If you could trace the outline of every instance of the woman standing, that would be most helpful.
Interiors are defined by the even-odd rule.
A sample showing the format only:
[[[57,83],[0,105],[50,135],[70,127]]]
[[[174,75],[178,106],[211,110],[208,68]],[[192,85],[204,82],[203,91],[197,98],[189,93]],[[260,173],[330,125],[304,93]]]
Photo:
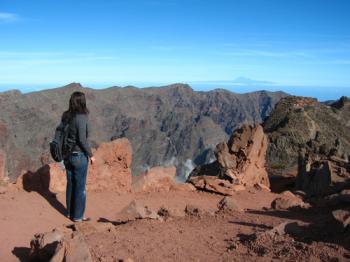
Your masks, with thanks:
[[[92,165],[95,161],[95,160],[88,142],[89,130],[88,116],[89,112],[86,106],[86,101],[84,93],[80,92],[74,92],[71,96],[69,103],[69,109],[62,114],[62,122],[65,122],[69,124],[67,135],[66,147],[70,149],[64,161],[67,175],[66,201],[67,209],[67,217],[71,219],[75,222],[78,222],[90,220],[89,218],[84,217],[84,215],[86,204],[86,183],[89,159]]]

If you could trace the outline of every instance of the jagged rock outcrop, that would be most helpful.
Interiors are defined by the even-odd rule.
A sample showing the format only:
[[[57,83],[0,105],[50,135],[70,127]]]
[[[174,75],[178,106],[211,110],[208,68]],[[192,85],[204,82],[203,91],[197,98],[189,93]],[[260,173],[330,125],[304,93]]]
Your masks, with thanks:
[[[18,91],[0,93],[0,148],[6,152],[9,175],[12,181],[29,170],[34,171],[42,165],[39,159],[42,153],[49,151],[49,143],[53,136],[54,130],[60,119],[62,112],[67,109],[69,98],[72,92],[79,90],[86,93],[88,106],[90,110],[91,134],[91,143],[95,148],[102,142],[107,142],[113,139],[125,137],[129,139],[135,152],[132,165],[133,173],[138,174],[153,166],[162,166],[172,161],[177,169],[178,174],[183,175],[189,172],[188,164],[192,159],[197,166],[208,162],[213,156],[213,148],[218,143],[225,140],[232,131],[244,122],[254,123],[263,121],[272,109],[277,101],[286,94],[279,92],[272,93],[263,91],[246,94],[237,94],[224,90],[216,90],[208,92],[196,92],[187,85],[181,84],[176,84],[160,88],[113,87],[105,89],[96,90],[83,87],[79,84],[73,83],[64,87],[25,94]]]
[[[108,143],[101,143],[99,147],[93,152],[96,159],[95,164],[89,166],[87,182],[87,190],[97,191],[110,190],[121,193],[131,192],[132,175],[130,167],[132,159],[132,149],[128,140],[124,138],[112,141]],[[23,188],[28,191],[47,191],[55,193],[66,191],[66,173],[61,163],[53,163],[48,165],[46,164],[34,173],[27,173],[18,178],[17,184],[19,188]]]
[[[298,173],[298,162],[299,152],[303,150],[313,155],[320,155],[319,159],[327,160],[332,156],[348,161],[350,153],[350,102],[348,98],[344,97],[330,105],[323,104],[312,98],[298,97],[291,96],[281,99],[264,124],[264,129],[269,138],[269,143],[267,157],[267,163],[269,170],[269,174],[275,176],[290,176],[295,178]]]
[[[256,184],[261,184],[269,187],[269,181],[267,172],[265,168],[265,159],[267,147],[267,138],[261,125],[252,126],[250,125],[244,125],[240,128],[235,130],[227,144],[224,142],[217,145],[215,155],[217,160],[210,164],[196,167],[191,173],[188,182],[192,183],[199,189],[221,193],[221,194],[228,195],[240,186],[253,186]],[[214,179],[209,177],[215,177]]]

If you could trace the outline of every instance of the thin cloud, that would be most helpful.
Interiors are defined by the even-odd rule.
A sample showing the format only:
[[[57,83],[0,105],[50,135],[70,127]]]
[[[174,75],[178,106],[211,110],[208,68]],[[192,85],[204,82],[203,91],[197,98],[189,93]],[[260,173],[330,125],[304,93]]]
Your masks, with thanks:
[[[0,67],[7,67],[30,66],[41,65],[58,64],[77,63],[89,61],[94,61],[113,60],[117,58],[113,56],[102,55],[98,55],[93,53],[75,53],[73,54],[61,52],[24,52],[4,51],[0,51]]]
[[[334,60],[329,62],[330,64],[341,65],[350,65],[350,60]]]
[[[0,23],[10,23],[15,22],[20,20],[20,16],[14,13],[2,12],[0,12]]]
[[[216,52],[217,55],[228,56],[255,57],[270,57],[275,58],[296,57],[307,57],[311,55],[306,52],[302,51],[293,51],[287,52],[289,51],[282,52],[278,52],[261,50],[245,49],[241,49],[243,50],[238,50],[222,52]]]

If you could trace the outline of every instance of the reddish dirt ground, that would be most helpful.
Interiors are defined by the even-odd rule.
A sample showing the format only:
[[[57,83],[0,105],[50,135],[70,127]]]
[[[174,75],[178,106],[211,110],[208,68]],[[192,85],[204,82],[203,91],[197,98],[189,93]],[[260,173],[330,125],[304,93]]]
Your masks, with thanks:
[[[294,261],[350,261],[350,239],[347,234],[343,233],[330,215],[330,210],[286,211],[272,211],[266,209],[277,195],[263,191],[249,190],[237,193],[233,197],[245,212],[228,212],[214,213],[222,196],[201,192],[188,192],[178,191],[131,194],[119,195],[112,192],[88,192],[88,203],[86,215],[92,218],[92,222],[83,223],[87,229],[89,225],[102,230],[84,230],[83,232],[94,261],[116,261],[129,258],[135,261]],[[51,196],[43,196],[36,192],[15,191],[0,195],[0,261],[27,261],[30,241],[35,233],[47,232],[57,227],[73,224],[67,219],[60,213],[64,211],[64,195],[60,194],[55,198]],[[116,213],[136,198],[152,208],[158,208],[162,206],[183,210],[187,204],[196,206],[203,210],[204,214],[197,216],[187,216],[169,219],[164,221],[145,219],[132,221],[125,224],[115,223]],[[305,224],[302,234],[277,236],[272,238],[259,234],[285,221],[297,221]]]

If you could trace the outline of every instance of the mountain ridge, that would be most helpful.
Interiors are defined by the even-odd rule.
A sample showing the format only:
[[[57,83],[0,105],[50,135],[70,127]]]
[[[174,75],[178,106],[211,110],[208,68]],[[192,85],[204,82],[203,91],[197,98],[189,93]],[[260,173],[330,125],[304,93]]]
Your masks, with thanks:
[[[23,94],[18,92],[0,93],[0,106],[2,114],[0,118],[0,125],[4,126],[3,136],[7,138],[0,142],[0,147],[7,153],[7,161],[8,173],[13,180],[26,170],[39,168],[41,155],[48,154],[48,143],[52,139],[54,130],[60,119],[62,112],[67,109],[69,98],[72,92],[79,90],[85,92],[89,109],[92,129],[91,134],[91,143],[93,148],[102,142],[124,137],[128,138],[131,142],[134,153],[133,171],[136,175],[149,167],[167,164],[176,164],[180,175],[185,175],[194,164],[202,164],[210,160],[213,156],[213,149],[217,143],[227,138],[235,128],[246,122],[262,122],[267,116],[279,99],[287,95],[280,92],[274,93],[265,91],[243,94],[236,94],[229,91],[218,91],[202,92],[194,91],[189,85],[177,84],[162,87],[140,88],[133,87],[96,89],[85,87],[78,83],[72,83],[66,86]]]

